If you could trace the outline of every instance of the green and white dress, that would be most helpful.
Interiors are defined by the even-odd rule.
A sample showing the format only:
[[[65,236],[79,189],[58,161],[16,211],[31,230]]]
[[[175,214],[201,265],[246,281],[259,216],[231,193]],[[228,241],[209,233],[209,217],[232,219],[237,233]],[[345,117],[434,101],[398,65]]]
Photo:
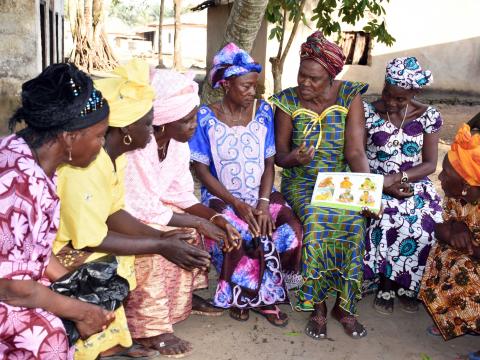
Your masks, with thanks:
[[[342,172],[349,171],[344,155],[345,125],[349,107],[355,96],[364,93],[369,86],[363,83],[343,81],[341,85],[335,105],[328,108],[320,115],[302,107],[295,88],[289,88],[269,98],[273,103],[291,117],[293,122],[292,148],[298,147],[305,141],[307,145],[316,147],[314,159],[307,165],[283,169],[281,190],[287,201],[292,207],[303,224],[304,232],[302,255],[302,273],[304,284],[297,293],[298,297],[297,310],[312,311],[315,305],[324,301],[330,292],[340,292],[340,307],[351,314],[356,314],[356,300],[361,297],[361,289],[365,231],[365,219],[358,212],[338,209],[324,208],[310,205],[311,198],[318,172]]]

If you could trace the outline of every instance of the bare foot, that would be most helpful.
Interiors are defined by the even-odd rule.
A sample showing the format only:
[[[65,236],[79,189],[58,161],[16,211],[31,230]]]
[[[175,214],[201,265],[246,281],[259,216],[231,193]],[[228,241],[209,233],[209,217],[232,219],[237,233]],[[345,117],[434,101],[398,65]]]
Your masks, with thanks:
[[[345,333],[351,337],[356,339],[364,337],[367,335],[367,331],[361,323],[357,321],[356,317],[343,310],[339,306],[335,306],[332,312],[332,316],[342,324],[344,328]]]
[[[168,357],[176,358],[180,358],[189,355],[192,351],[192,345],[187,341],[181,339],[177,337],[172,333],[161,334],[161,335],[150,338],[144,339],[136,339],[137,342],[148,348],[157,350],[162,355]]]
[[[306,326],[305,331],[306,335],[314,339],[325,339],[327,336],[327,325],[326,327],[327,321],[326,317],[327,309],[325,303],[315,305],[314,311],[311,316]]]
[[[238,321],[247,321],[249,318],[249,310],[247,309],[241,309],[232,307],[231,309],[230,307],[229,313],[230,317]]]

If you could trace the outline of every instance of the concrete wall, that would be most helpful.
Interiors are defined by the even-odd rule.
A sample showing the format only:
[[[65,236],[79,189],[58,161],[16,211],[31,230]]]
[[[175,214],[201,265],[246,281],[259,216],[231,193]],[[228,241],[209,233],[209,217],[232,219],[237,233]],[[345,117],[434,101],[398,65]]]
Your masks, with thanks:
[[[4,0],[0,0],[0,95],[15,95],[19,90],[22,83],[27,79],[31,78],[41,71],[41,52],[38,47],[38,39],[40,35],[40,19],[39,0],[22,0],[16,1]]]
[[[32,78],[42,71],[43,64],[46,66],[53,62],[62,61],[63,47],[62,18],[64,11],[64,0],[0,0],[0,134],[5,133],[5,123],[19,103],[18,95],[21,89],[21,84],[27,80]],[[44,29],[45,37],[44,52],[45,56],[42,60],[41,24],[40,15],[40,1],[45,5],[45,20]],[[52,12],[53,36],[50,37],[49,17]],[[54,57],[50,57],[50,46],[54,46]],[[57,27],[55,14],[58,14],[58,39],[57,36]]]
[[[387,29],[397,40],[391,48],[377,42],[372,45],[371,63],[365,66],[348,64],[338,78],[368,82],[370,85],[369,93],[380,93],[383,86],[385,66],[390,59],[400,56],[416,56],[423,67],[433,72],[434,82],[430,89],[435,91],[458,92],[474,95],[480,93],[480,28],[477,17],[480,13],[480,0],[402,0],[385,3]],[[314,30],[314,23],[310,28],[301,25],[286,61],[282,82],[283,88],[296,85],[296,79],[299,63],[299,49],[301,44]],[[267,94],[273,90],[270,64],[266,64],[267,76],[266,80]],[[277,53],[278,45],[276,41],[269,41],[267,49],[267,58]],[[360,22],[355,27],[344,26],[342,31],[361,30],[365,22]],[[307,2],[306,17],[310,18],[311,10],[314,0]]]

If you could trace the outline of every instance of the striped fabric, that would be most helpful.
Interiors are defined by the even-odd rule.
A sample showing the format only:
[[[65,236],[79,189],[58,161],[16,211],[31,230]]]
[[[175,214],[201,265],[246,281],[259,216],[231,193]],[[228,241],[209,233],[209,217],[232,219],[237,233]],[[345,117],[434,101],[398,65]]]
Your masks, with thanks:
[[[364,247],[365,219],[356,212],[346,210],[323,208],[309,205],[318,172],[338,172],[349,171],[344,156],[344,130],[347,115],[343,108],[348,109],[355,96],[366,91],[369,85],[356,82],[342,82],[336,104],[322,121],[315,123],[309,131],[304,130],[312,124],[312,115],[305,111],[298,111],[301,107],[294,87],[290,88],[272,96],[270,100],[278,107],[291,116],[295,112],[293,119],[292,147],[298,147],[305,141],[307,146],[316,146],[315,156],[310,164],[282,170],[282,192],[304,225],[302,274],[304,278],[304,286],[297,292],[298,298],[297,310],[312,311],[315,304],[323,302],[327,297],[329,292],[339,292],[340,307],[351,314],[356,314],[356,301],[361,295],[362,267]]]

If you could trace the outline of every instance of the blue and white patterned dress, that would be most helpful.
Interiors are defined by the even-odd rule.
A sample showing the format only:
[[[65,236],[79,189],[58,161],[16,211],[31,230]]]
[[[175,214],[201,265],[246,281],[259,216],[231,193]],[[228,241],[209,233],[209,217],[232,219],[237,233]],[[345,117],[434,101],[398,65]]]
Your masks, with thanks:
[[[402,199],[397,199],[385,194],[382,198],[384,213],[382,218],[371,222],[367,232],[364,276],[365,280],[372,280],[380,274],[395,282],[402,288],[418,292],[421,280],[430,250],[435,241],[434,234],[435,223],[442,222],[440,200],[430,179],[426,178],[412,183],[415,195]],[[400,130],[394,125],[379,115],[371,104],[364,102],[367,133],[367,155],[371,172],[386,175],[405,171],[421,163],[424,134],[436,133],[442,125],[442,119],[439,112],[431,106],[418,118],[409,122]]]
[[[239,249],[223,254],[222,246],[212,241],[205,241],[212,256],[212,261],[220,277],[213,301],[214,305],[220,307],[255,308],[289,301],[284,283],[289,287],[298,286],[301,279],[299,272],[301,252],[302,226],[279,192],[271,193],[269,210],[276,227],[272,237],[266,236],[255,239],[248,229],[248,224],[236,214],[233,207],[212,195],[206,188],[202,186],[202,203],[223,214],[226,218],[239,232],[242,237],[244,245]],[[261,181],[265,168],[265,160],[275,155],[273,112],[271,106],[262,100],[255,114],[246,126],[229,126],[217,119],[213,111],[206,105],[200,107],[197,116],[198,125],[194,135],[189,142],[191,153],[191,159],[209,166],[210,172],[232,195],[253,207],[257,206]]]

